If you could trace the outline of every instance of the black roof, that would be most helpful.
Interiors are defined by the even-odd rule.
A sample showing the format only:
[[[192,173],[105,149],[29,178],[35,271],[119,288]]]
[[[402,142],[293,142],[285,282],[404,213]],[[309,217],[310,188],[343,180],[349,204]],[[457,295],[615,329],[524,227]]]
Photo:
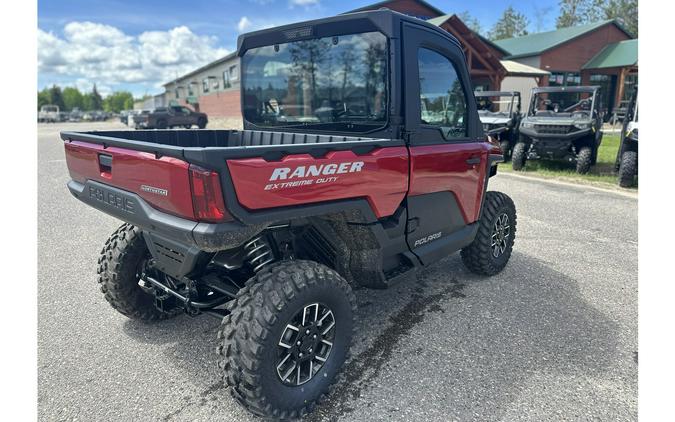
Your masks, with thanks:
[[[541,87],[532,89],[532,93],[536,93],[559,92],[586,92],[599,90],[602,87],[598,86],[573,86],[569,87],[563,86],[559,86],[557,87]]]
[[[388,37],[399,37],[402,22],[410,22],[424,27],[446,38],[461,48],[459,41],[449,33],[437,26],[420,19],[387,9],[350,13],[308,21],[294,23],[277,27],[260,30],[240,35],[237,43],[238,47],[237,55],[242,56],[247,49],[284,43],[299,40],[324,37],[343,34],[351,34],[378,30]]]

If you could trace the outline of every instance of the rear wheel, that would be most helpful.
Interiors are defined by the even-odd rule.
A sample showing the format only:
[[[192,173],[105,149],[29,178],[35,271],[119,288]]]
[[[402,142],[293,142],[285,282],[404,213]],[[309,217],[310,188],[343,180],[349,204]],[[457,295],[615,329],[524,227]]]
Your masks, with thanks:
[[[486,195],[478,230],[475,238],[471,244],[461,250],[461,258],[466,267],[473,273],[490,276],[499,273],[506,265],[511,255],[516,233],[516,211],[514,203],[510,197],[500,192],[488,191]]]
[[[636,151],[625,151],[622,155],[618,173],[619,186],[624,187],[629,187],[634,185],[634,180],[637,173],[638,156]]]
[[[519,171],[523,169],[525,165],[526,160],[526,156],[527,146],[524,142],[518,142],[514,147],[512,153],[512,166],[513,170]]]
[[[155,296],[152,290],[139,285],[141,274],[150,255],[146,244],[139,229],[134,226],[125,223],[110,236],[102,250],[98,263],[98,281],[105,298],[112,307],[122,314],[132,319],[147,321],[153,321],[173,317],[182,311],[178,307],[169,312],[160,311],[155,305]]]
[[[219,364],[233,397],[254,414],[267,418],[282,419],[297,418],[313,409],[317,400],[327,393],[348,355],[354,323],[355,298],[346,280],[333,270],[314,262],[295,260],[273,264],[256,274],[229,305],[231,313],[225,317],[218,334],[219,340],[217,351],[223,357]]]
[[[587,146],[582,146],[577,154],[576,165],[576,172],[579,174],[586,174],[590,169],[592,164],[593,156],[593,151],[591,147]]]

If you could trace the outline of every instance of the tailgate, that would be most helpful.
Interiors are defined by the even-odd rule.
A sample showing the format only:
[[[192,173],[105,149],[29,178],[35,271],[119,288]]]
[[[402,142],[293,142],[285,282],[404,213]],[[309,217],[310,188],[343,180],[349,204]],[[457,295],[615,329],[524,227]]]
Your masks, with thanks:
[[[193,220],[195,219],[191,194],[190,181],[187,162],[171,157],[164,156],[157,159],[156,154],[109,146],[105,148],[101,145],[78,141],[65,142],[66,159],[71,178],[78,182],[95,181],[137,194],[152,206],[167,213]]]

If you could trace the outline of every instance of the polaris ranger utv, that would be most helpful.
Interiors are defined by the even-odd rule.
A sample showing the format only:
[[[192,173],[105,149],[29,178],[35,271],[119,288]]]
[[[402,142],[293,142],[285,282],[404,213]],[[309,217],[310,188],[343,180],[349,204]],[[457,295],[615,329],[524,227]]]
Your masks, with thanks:
[[[629,102],[623,122],[620,144],[615,164],[615,169],[618,173],[618,182],[621,187],[631,187],[635,182],[635,177],[638,173],[638,104],[637,100],[638,90],[636,88]]]
[[[496,136],[500,144],[505,160],[509,157],[512,149],[519,138],[519,128],[521,117],[521,99],[520,92],[514,91],[505,92],[487,91],[476,91],[474,94],[477,101],[478,113],[485,132],[489,135]]]
[[[512,164],[514,170],[523,170],[527,159],[552,159],[576,162],[576,172],[585,175],[596,162],[598,150],[602,139],[602,118],[599,86],[579,86],[575,87],[553,87],[533,88],[530,105],[527,112],[520,125],[520,139],[513,149]]]
[[[340,16],[254,32],[240,37],[237,46],[242,68],[241,95],[244,130],[165,130],[62,133],[71,179],[67,185],[76,199],[126,222],[105,242],[98,264],[99,285],[110,306],[128,317],[145,321],[162,320],[183,312],[193,316],[203,313],[222,318],[216,350],[220,356],[219,367],[232,395],[254,414],[274,418],[294,418],[311,410],[330,387],[348,355],[355,323],[353,286],[384,288],[459,250],[464,263],[474,274],[493,275],[504,269],[511,255],[516,229],[515,203],[505,194],[487,190],[488,181],[503,158],[498,144],[484,136],[461,44],[448,33],[413,17],[382,10]]]

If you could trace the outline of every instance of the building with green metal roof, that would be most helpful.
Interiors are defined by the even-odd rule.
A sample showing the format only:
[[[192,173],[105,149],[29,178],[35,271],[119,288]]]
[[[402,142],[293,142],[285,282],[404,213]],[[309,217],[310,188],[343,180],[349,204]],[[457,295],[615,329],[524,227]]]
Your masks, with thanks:
[[[637,83],[637,50],[638,42],[617,20],[605,20],[583,25],[570,27],[512,38],[493,41],[494,45],[505,51],[504,60],[510,60],[548,71],[551,74],[540,82],[541,86],[555,86],[598,85],[602,86],[603,104],[608,115],[624,101],[628,99]]]
[[[602,69],[637,66],[638,60],[638,39],[633,39],[609,44],[581,68],[584,69]]]
[[[633,37],[616,20],[605,20],[584,25],[562,28],[555,30],[532,34],[524,36],[493,41],[495,45],[505,51],[509,60],[541,54],[556,47],[593,32],[607,25],[611,24],[623,32],[629,37]]]

